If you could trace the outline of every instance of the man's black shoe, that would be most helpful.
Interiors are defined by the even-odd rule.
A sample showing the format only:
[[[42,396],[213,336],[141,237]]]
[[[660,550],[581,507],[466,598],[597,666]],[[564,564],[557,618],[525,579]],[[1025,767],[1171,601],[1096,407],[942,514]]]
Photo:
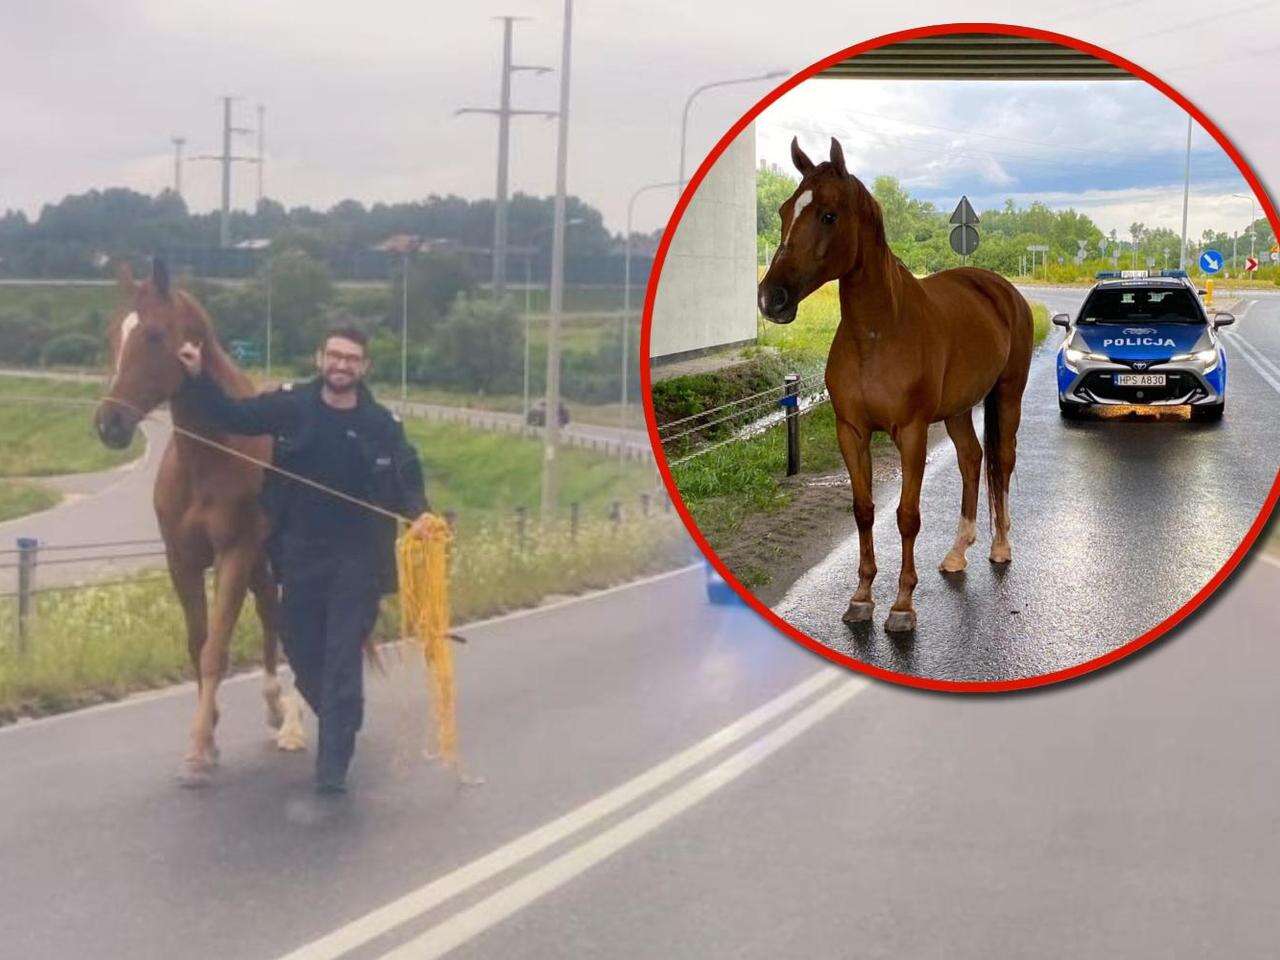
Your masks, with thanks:
[[[316,792],[323,796],[339,796],[347,793],[347,786],[345,780],[341,779],[329,779],[317,779],[316,784]]]

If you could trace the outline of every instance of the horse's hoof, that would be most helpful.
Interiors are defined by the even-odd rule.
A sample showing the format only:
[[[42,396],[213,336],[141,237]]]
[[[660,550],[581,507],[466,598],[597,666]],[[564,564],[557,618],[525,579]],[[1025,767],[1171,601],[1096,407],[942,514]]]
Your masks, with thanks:
[[[287,752],[296,752],[305,751],[307,746],[306,738],[304,734],[285,730],[281,730],[275,739],[277,749]]]
[[[884,630],[889,633],[904,633],[914,631],[916,627],[916,614],[914,610],[891,610],[886,620]]]
[[[874,601],[850,601],[846,611],[842,618],[843,622],[849,624],[862,623],[872,620],[874,608]]]
[[[210,765],[199,761],[184,760],[180,766],[176,776],[177,782],[179,786],[190,789],[199,789],[209,786],[212,782],[212,770]]]
[[[990,562],[997,564],[1007,564],[1011,562],[1011,548],[1007,545],[1003,545],[999,546],[993,545],[990,555]]]
[[[940,564],[939,571],[943,573],[957,573],[966,569],[967,565],[967,559],[962,555],[958,555],[953,553],[949,553]]]

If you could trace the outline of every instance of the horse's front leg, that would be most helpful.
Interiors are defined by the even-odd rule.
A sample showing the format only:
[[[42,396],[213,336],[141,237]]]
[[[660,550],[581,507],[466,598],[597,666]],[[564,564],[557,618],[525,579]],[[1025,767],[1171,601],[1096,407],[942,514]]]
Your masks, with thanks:
[[[901,428],[894,438],[900,452],[902,464],[902,491],[897,513],[898,525],[902,541],[902,561],[898,593],[885,624],[886,632],[910,632],[916,628],[916,612],[913,605],[913,593],[918,581],[914,559],[914,544],[920,528],[920,497],[926,458],[928,423],[923,421],[915,421]]]
[[[186,786],[201,786],[209,782],[210,772],[216,761],[214,730],[217,720],[217,689],[228,665],[230,643],[240,609],[243,603],[256,559],[255,548],[237,546],[220,553],[215,562],[216,582],[207,638],[200,652],[199,667],[199,699],[191,731],[190,747],[183,764],[180,780]]]
[[[847,624],[869,621],[873,614],[874,602],[872,594],[872,583],[877,572],[873,543],[874,503],[872,497],[872,479],[870,445],[871,431],[837,418],[837,439],[850,476],[853,494],[855,519],[859,535],[859,581],[843,619]]]

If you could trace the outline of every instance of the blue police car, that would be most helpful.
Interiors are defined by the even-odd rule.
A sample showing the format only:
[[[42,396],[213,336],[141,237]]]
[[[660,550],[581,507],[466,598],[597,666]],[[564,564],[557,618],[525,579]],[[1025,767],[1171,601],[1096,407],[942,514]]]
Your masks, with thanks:
[[[1216,329],[1235,322],[1233,315],[1221,313],[1208,317],[1192,283],[1182,271],[1098,273],[1099,281],[1088,293],[1074,322],[1066,313],[1053,317],[1053,323],[1066,328],[1066,336],[1057,354],[1057,382],[1061,415],[1072,420],[1097,407],[1118,405],[1189,406],[1193,420],[1219,420],[1224,412],[1228,362]]]

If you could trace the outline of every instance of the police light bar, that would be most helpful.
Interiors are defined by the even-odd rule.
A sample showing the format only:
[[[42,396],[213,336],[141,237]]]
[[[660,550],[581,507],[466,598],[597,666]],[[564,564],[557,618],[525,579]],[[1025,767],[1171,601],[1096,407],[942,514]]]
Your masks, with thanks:
[[[1187,278],[1185,270],[1175,269],[1166,269],[1164,270],[1139,270],[1103,271],[1095,274],[1095,279],[1129,279],[1155,277],[1178,278]]]
[[[1112,279],[1121,277],[1121,272],[1117,271],[1102,271],[1095,274],[1095,279]]]
[[[1159,276],[1174,278],[1186,278],[1187,274],[1185,270],[1179,269],[1165,269],[1160,272]]]

